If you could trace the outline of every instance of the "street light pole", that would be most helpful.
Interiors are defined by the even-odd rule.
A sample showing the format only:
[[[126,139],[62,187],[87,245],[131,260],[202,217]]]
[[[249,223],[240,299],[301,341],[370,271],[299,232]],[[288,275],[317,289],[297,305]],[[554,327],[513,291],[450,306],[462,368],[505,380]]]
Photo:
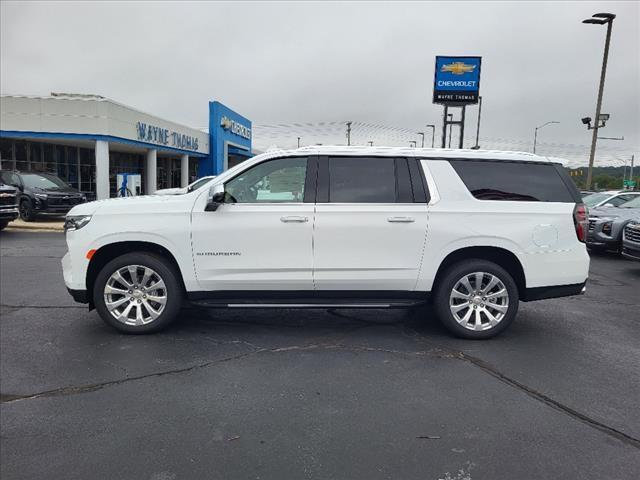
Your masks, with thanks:
[[[435,125],[431,124],[425,126],[432,129],[432,141],[431,148],[434,148],[435,132]]]
[[[301,137],[298,136],[297,139],[297,147],[300,148],[300,143]]]
[[[425,136],[424,132],[417,132],[421,137],[421,147],[424,148],[424,144]]]
[[[547,122],[544,124],[535,128],[534,135],[533,151],[534,155],[536,153],[537,137],[537,131],[542,128],[548,125],[553,124],[557,124],[560,122],[554,121],[549,121],[551,122]]]
[[[599,89],[598,93],[592,138],[586,186],[587,191],[591,186],[593,169],[600,118],[602,98],[605,80],[612,27],[613,21],[616,15],[609,13],[598,13],[581,23],[602,25],[607,24],[607,30],[600,79]]]

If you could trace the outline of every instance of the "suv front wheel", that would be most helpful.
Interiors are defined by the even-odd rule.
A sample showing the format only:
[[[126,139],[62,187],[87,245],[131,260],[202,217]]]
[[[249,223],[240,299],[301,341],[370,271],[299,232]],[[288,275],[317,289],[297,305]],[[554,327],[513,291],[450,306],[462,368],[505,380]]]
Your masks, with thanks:
[[[452,266],[445,272],[436,289],[434,304],[439,319],[447,329],[457,336],[469,339],[483,339],[490,338],[505,330],[514,319],[518,309],[519,296],[516,283],[507,271],[495,263],[478,259],[470,259]]]
[[[159,256],[145,252],[133,252],[116,258],[105,265],[97,276],[93,290],[93,300],[99,314],[106,323],[122,332],[136,334],[156,332],[168,326],[176,317],[181,307],[184,295],[183,289],[176,270],[171,263]]]
[[[26,222],[30,222],[35,221],[35,214],[34,209],[30,200],[28,199],[24,199],[20,201],[19,210],[20,219]]]

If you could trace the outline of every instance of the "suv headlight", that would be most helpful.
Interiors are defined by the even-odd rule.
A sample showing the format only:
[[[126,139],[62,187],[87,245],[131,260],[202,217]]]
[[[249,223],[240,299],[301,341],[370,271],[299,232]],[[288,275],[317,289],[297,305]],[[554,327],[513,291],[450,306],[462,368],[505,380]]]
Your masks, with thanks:
[[[612,231],[612,221],[609,221],[605,222],[602,228],[602,232],[605,234],[610,236]]]
[[[82,228],[88,224],[91,219],[91,215],[74,215],[65,217],[64,230],[66,232],[72,230],[78,230]]]

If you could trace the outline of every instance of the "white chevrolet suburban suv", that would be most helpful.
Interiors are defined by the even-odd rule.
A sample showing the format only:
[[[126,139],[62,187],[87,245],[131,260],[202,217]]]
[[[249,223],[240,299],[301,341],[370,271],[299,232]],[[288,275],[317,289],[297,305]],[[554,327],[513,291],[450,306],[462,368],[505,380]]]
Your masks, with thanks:
[[[453,334],[467,338],[489,338],[503,331],[514,319],[520,302],[583,293],[590,261],[585,247],[587,214],[579,193],[561,165],[531,154],[491,151],[342,147],[308,147],[295,150],[263,153],[225,172],[192,191],[181,195],[117,198],[78,205],[69,212],[65,224],[68,252],[62,260],[65,283],[74,299],[96,309],[105,322],[125,333],[156,332],[176,319],[185,300],[210,307],[343,307],[347,308],[411,306],[431,301],[440,320]]]

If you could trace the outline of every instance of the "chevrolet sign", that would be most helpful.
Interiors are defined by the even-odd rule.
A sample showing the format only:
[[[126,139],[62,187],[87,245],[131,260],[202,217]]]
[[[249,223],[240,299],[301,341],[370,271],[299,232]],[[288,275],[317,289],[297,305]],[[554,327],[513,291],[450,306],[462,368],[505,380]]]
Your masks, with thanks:
[[[468,104],[474,104],[478,102],[480,78],[481,57],[451,57],[437,56],[435,68],[433,98],[433,103],[443,104],[457,106]]]
[[[251,129],[225,116],[223,116],[220,123],[223,129],[228,130],[237,135],[249,140],[251,139]]]

